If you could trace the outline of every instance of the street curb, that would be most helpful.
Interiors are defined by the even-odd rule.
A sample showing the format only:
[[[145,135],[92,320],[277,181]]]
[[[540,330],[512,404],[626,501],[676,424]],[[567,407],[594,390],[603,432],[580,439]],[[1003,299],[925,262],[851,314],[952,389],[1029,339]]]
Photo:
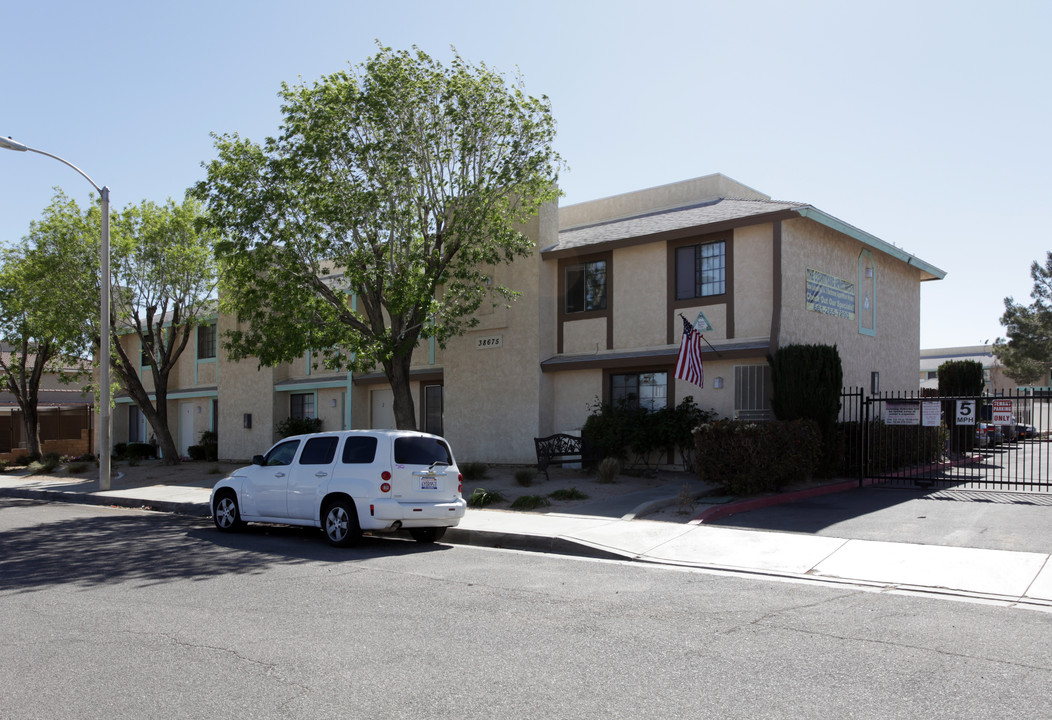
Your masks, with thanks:
[[[566,538],[524,534],[462,529],[458,527],[449,527],[441,541],[445,543],[502,549],[506,549],[599,559],[620,560],[630,560],[634,557]]]
[[[35,489],[1,488],[0,497],[41,500],[108,507],[120,507],[132,509],[141,509],[178,514],[205,516],[209,514],[208,505],[198,502],[145,501],[141,499],[116,496],[105,496],[88,493]]]

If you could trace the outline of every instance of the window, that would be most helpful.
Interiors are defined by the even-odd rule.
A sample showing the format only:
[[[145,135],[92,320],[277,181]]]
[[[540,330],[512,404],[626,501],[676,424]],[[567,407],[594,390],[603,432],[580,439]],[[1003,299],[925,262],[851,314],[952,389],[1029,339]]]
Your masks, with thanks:
[[[610,376],[610,394],[611,404],[616,407],[622,404],[632,408],[640,408],[650,411],[654,411],[667,407],[667,395],[668,381],[666,372],[649,372],[645,373],[636,373],[614,374]]]
[[[605,310],[607,305],[607,264],[605,260],[599,260],[565,267],[565,313],[572,313],[601,310]]]
[[[299,440],[292,440],[280,444],[271,449],[265,459],[265,465],[270,466],[282,466],[291,464],[299,444]]]
[[[430,466],[436,463],[442,463],[448,465],[452,465],[452,456],[447,446],[441,441],[435,438],[416,436],[395,438],[394,452],[396,464],[415,465],[425,465]]]
[[[721,241],[680,247],[675,250],[676,276],[676,299],[680,300],[720,295],[726,293],[726,241]]]
[[[329,464],[333,461],[338,443],[338,438],[334,436],[327,436],[308,439],[300,456],[299,464],[304,465],[325,465]]]
[[[423,431],[432,434],[439,435],[443,435],[443,386],[439,385],[430,385],[424,387],[424,416]]]
[[[347,438],[343,449],[342,460],[343,464],[370,464],[374,462],[377,445],[377,438],[368,436],[360,437],[351,436]]]
[[[143,431],[143,416],[138,406],[134,405],[130,405],[128,414],[129,434],[128,438],[130,443],[144,442]]]
[[[315,397],[313,393],[295,393],[290,395],[290,417],[299,419],[315,417]]]
[[[208,325],[199,325],[197,329],[197,359],[211,359],[216,357],[217,343],[216,324],[210,324]]]
[[[770,374],[770,365],[757,365],[735,366],[734,370],[735,382],[735,414],[738,420],[772,420],[772,412],[770,408],[771,381]]]

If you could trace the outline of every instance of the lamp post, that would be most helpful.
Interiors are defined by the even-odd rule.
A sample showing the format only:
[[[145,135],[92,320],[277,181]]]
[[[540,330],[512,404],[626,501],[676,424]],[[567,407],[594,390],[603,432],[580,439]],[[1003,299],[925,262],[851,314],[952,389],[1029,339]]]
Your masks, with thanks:
[[[33,148],[8,138],[0,137],[0,148],[21,152],[30,151],[55,159],[71,168],[87,180],[101,196],[101,214],[100,285],[100,395],[99,490],[109,490],[111,482],[111,451],[110,447],[111,425],[110,402],[110,359],[109,355],[110,337],[110,271],[109,232],[110,228],[109,209],[109,188],[105,186],[101,187],[79,168],[59,156]]]

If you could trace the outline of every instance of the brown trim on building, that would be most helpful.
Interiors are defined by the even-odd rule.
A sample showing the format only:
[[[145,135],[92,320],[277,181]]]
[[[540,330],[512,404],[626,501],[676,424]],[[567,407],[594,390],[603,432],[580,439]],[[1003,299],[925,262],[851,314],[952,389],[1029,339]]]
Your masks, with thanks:
[[[726,305],[726,339],[734,339],[734,238],[731,230],[721,232],[698,234],[667,243],[667,305],[668,309],[666,341],[669,345],[675,343],[676,330],[680,325],[676,320],[681,309],[703,306]],[[697,298],[676,299],[676,250],[683,247],[721,241],[725,243],[725,290],[723,294]]]
[[[782,223],[779,221],[774,223],[772,236],[773,240],[772,247],[772,297],[770,343],[770,351],[772,355],[777,351],[780,343],[780,325],[783,299],[782,292]]]
[[[564,325],[568,322],[597,318],[606,318],[606,350],[613,349],[613,298],[614,276],[613,254],[611,250],[606,252],[590,252],[586,254],[573,254],[564,256],[559,259],[557,269],[557,352],[561,354],[564,350]],[[606,280],[606,308],[601,310],[567,313],[565,306],[565,271],[569,267],[597,261],[605,261],[607,269]]]
[[[542,362],[541,367],[542,372],[603,369],[620,369],[659,370],[666,367],[674,367],[678,354],[678,347],[656,351],[651,351],[563,357],[556,356]],[[769,345],[765,342],[725,346],[715,345],[715,351],[707,347],[703,352],[703,361],[765,358],[769,352]]]

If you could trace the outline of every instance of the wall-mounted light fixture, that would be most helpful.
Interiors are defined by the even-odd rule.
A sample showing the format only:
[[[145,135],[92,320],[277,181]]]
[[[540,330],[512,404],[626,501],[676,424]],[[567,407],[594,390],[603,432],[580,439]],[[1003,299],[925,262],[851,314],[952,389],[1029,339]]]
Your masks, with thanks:
[[[721,377],[715,377],[713,381],[713,385],[714,389],[722,389],[724,386],[724,379]]]
[[[868,278],[873,278],[874,274],[873,268],[868,266],[865,270],[865,277]]]
[[[330,407],[336,407],[337,403],[337,401],[334,397],[333,399],[330,399],[329,404]]]
[[[195,406],[195,413],[197,414],[201,414],[202,410],[201,406],[197,405],[199,406]]]

